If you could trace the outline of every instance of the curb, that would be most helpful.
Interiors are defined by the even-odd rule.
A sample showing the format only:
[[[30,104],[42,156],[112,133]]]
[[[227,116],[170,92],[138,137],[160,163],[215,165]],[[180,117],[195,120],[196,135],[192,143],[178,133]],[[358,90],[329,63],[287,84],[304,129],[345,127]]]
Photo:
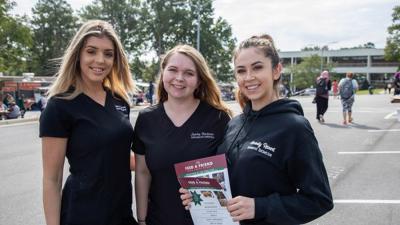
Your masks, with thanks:
[[[4,125],[16,124],[21,123],[34,121],[38,121],[39,119],[39,117],[34,117],[30,118],[23,118],[8,120],[0,121],[0,128],[3,124]]]
[[[0,120],[0,127],[4,125],[17,124],[27,122],[37,121],[39,120],[39,116],[34,116],[36,117],[26,118],[22,118],[7,120]],[[132,109],[131,107],[131,112],[134,112],[139,111],[147,107],[133,107]]]

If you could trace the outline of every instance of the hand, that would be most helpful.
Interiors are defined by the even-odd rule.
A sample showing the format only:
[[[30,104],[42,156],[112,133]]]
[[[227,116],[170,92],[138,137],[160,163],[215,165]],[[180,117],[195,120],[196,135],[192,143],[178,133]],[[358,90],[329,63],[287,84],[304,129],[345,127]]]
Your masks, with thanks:
[[[180,198],[181,196],[182,203],[185,207],[186,210],[189,210],[190,208],[190,207],[192,200],[192,196],[188,190],[183,188],[180,188],[179,191],[181,194]]]
[[[235,197],[235,198],[228,200],[227,209],[233,219],[234,223],[235,222],[248,219],[254,219],[255,215],[255,202],[254,198],[251,198],[240,196]]]

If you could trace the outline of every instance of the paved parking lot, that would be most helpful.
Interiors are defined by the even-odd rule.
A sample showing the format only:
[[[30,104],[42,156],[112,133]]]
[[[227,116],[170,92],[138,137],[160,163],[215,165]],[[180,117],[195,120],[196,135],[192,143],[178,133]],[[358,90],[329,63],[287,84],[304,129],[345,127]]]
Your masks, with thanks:
[[[330,98],[328,111],[325,117],[326,123],[322,124],[315,119],[315,105],[311,103],[313,97],[296,97],[302,104],[306,116],[312,125],[318,140],[323,155],[335,201],[335,208],[325,216],[311,223],[315,225],[346,225],[350,224],[355,225],[396,225],[400,224],[400,150],[399,146],[400,124],[397,120],[396,109],[400,108],[400,103],[391,104],[389,95],[357,96],[354,108],[354,123],[348,126],[342,125],[340,100]],[[24,123],[0,125],[0,219],[0,224],[15,225],[33,225],[44,224],[44,220],[41,199],[41,161],[40,140],[38,136],[38,124],[36,120]],[[231,101],[229,105],[236,113],[240,113],[240,107]],[[137,115],[137,110],[133,110],[131,115],[133,124]]]

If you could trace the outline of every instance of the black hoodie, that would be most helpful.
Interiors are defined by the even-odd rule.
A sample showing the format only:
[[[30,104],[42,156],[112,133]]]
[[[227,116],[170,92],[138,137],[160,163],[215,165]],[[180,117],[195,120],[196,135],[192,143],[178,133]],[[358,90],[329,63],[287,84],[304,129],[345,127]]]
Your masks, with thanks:
[[[333,203],[327,175],[318,144],[310,124],[304,116],[301,106],[298,101],[287,99],[280,99],[266,106],[258,111],[252,111],[250,103],[245,107],[244,113],[232,119],[229,124],[223,143],[219,146],[218,153],[226,153],[228,162],[231,186],[233,196],[242,196],[255,198],[255,219],[242,221],[241,224],[255,224],[259,225],[276,224],[300,224],[309,222],[324,214],[333,208]]]

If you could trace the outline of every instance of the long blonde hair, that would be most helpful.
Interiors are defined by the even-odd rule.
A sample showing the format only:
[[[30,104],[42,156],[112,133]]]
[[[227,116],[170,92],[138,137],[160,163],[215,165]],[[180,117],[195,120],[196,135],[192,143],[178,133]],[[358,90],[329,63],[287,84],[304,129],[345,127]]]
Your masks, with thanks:
[[[112,70],[103,81],[103,85],[111,90],[112,93],[115,97],[115,94],[122,98],[129,104],[130,100],[129,93],[134,93],[135,87],[131,74],[127,57],[120,41],[113,27],[107,22],[99,20],[90,20],[83,24],[71,41],[62,58],[60,69],[56,74],[57,78],[48,91],[48,97],[50,98],[59,94],[63,94],[63,95],[59,98],[72,99],[83,92],[83,83],[79,60],[80,51],[83,47],[85,42],[88,38],[93,36],[98,37],[106,37],[110,39],[114,46],[115,56]],[[62,93],[66,93],[72,86],[73,88],[72,92],[67,94]]]
[[[260,36],[253,36],[241,42],[237,48],[234,52],[233,57],[234,63],[236,59],[241,50],[249,48],[254,47],[258,49],[263,53],[265,57],[271,59],[272,69],[276,69],[280,61],[280,59],[276,48],[275,47],[273,39],[270,35],[265,34]],[[239,88],[236,93],[236,98],[241,107],[244,108],[245,104],[250,100],[239,91]],[[279,85],[281,77],[273,82],[274,93],[278,96],[279,90]]]
[[[194,93],[194,98],[198,99],[207,103],[215,108],[223,111],[232,116],[232,112],[225,104],[222,100],[220,91],[215,80],[212,75],[210,70],[203,56],[197,50],[192,47],[188,45],[177,45],[166,53],[162,59],[160,65],[160,69],[158,85],[157,92],[157,97],[160,103],[162,103],[168,100],[168,94],[165,89],[163,82],[163,73],[166,66],[168,62],[172,55],[179,53],[184,55],[188,57],[192,60],[195,65],[197,74],[199,79],[199,85],[196,89]]]

